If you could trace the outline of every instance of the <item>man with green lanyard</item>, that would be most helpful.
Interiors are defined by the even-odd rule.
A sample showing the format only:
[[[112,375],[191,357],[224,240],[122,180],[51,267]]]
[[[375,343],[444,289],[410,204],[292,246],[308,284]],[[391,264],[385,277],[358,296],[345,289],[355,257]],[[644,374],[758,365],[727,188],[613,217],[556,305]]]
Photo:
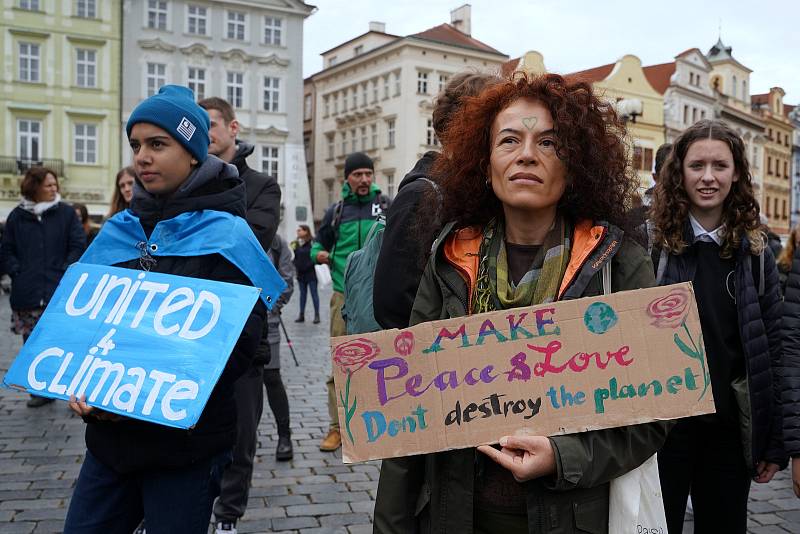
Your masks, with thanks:
[[[331,337],[346,335],[346,326],[341,314],[344,301],[344,272],[348,256],[363,246],[374,222],[383,211],[388,208],[390,201],[373,181],[374,171],[373,161],[365,153],[357,152],[349,155],[345,161],[344,172],[345,178],[342,190],[342,199],[327,208],[310,254],[312,259],[316,264],[326,264],[330,267],[334,290],[331,299],[330,333]],[[330,420],[329,432],[320,445],[320,451],[331,452],[337,450],[341,444],[333,377],[330,375],[326,383],[328,390],[328,405]]]

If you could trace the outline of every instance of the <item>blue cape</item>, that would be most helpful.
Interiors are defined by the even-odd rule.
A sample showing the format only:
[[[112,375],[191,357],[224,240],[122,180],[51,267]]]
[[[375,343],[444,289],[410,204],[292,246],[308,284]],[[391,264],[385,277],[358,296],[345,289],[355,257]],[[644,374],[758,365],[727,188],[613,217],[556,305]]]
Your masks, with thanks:
[[[286,283],[281,277],[244,219],[225,212],[206,210],[187,212],[170,219],[158,222],[148,240],[138,218],[126,209],[107,220],[98,234],[79,261],[85,263],[111,266],[142,257],[142,247],[154,258],[161,256],[176,256],[189,257],[218,253],[244,273],[256,288],[261,290],[260,296],[269,310],[286,287]]]

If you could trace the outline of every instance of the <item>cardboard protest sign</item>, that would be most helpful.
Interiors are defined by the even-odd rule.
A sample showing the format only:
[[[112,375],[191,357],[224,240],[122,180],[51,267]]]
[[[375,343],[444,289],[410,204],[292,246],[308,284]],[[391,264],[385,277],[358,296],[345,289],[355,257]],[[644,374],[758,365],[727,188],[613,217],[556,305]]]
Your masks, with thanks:
[[[714,406],[699,319],[691,283],[684,283],[419,324],[411,328],[333,338],[331,347],[339,416],[343,437],[343,459],[346,463],[476,446],[485,443],[495,443],[504,435],[558,435],[670,419],[714,412]]]
[[[124,416],[179,428],[190,428],[196,423],[259,295],[259,288],[151,272],[77,263],[67,270],[40,320],[3,379],[4,386],[23,389],[36,395],[67,400],[73,394],[78,397],[85,393],[88,405]]]

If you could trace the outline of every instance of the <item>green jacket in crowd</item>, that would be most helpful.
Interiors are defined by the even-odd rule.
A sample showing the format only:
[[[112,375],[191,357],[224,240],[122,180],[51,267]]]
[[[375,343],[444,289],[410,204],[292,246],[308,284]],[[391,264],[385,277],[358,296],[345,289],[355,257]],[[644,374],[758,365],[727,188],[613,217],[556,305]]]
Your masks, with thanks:
[[[651,423],[551,437],[556,459],[556,471],[554,475],[525,482],[528,534],[569,534],[583,532],[604,534],[608,532],[609,482],[640,465],[662,447],[672,423],[667,422]],[[424,533],[472,534],[474,529],[475,470],[477,449],[470,448],[437,453],[383,460],[374,517],[374,533],[401,534]],[[570,262],[557,300],[566,300],[603,294],[602,271],[604,264],[611,262],[611,291],[616,292],[654,286],[653,266],[644,249],[630,239],[622,237],[622,231],[608,224],[583,221],[575,225]],[[472,294],[466,278],[474,282],[482,233],[478,227],[452,232],[452,222],[434,243],[434,250],[423,275],[411,314],[411,324],[467,315]]]
[[[373,183],[368,194],[364,196],[356,195],[345,180],[342,189],[342,200],[333,204],[327,208],[310,253],[312,260],[316,265],[316,255],[323,250],[330,252],[329,261],[334,291],[344,292],[344,273],[348,256],[362,247],[375,220],[389,206],[389,198],[382,194],[378,186]]]

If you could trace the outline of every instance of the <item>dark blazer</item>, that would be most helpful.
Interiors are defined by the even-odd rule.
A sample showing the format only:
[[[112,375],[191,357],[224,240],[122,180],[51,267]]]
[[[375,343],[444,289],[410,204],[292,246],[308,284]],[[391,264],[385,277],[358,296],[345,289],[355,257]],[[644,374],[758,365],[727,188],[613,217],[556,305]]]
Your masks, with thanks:
[[[0,272],[7,272],[12,277],[12,287],[10,299],[11,308],[15,310],[33,309],[47,305],[68,266],[78,260],[86,247],[86,236],[74,209],[67,204],[60,202],[42,213],[41,218],[18,206],[8,215],[0,247]]]

